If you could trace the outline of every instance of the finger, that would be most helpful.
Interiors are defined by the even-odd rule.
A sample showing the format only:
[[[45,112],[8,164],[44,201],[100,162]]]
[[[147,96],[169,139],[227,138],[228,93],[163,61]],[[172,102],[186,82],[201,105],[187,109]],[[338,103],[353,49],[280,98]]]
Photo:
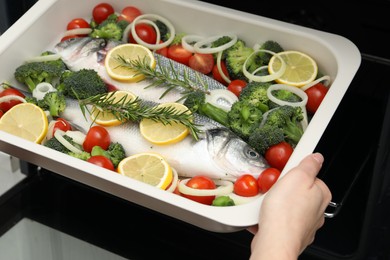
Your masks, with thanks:
[[[301,172],[301,174],[304,174],[312,178],[313,180],[314,181],[323,164],[324,158],[321,153],[314,153],[305,157],[299,164],[299,165],[294,168],[297,171]]]

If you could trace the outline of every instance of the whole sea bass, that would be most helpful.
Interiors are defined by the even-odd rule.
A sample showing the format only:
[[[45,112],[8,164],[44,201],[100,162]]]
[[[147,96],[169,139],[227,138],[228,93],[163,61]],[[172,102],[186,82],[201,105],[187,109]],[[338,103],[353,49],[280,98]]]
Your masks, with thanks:
[[[125,148],[127,155],[150,151],[158,153],[165,157],[172,167],[176,169],[180,176],[189,177],[202,174],[213,178],[234,180],[241,175],[249,173],[257,177],[265,168],[269,167],[265,159],[240,138],[229,130],[207,117],[195,115],[195,123],[201,126],[202,133],[197,141],[191,136],[186,137],[183,141],[172,145],[156,145],[152,144],[142,137],[139,130],[139,124],[135,122],[128,122],[121,125],[108,128],[112,142],[120,142]],[[88,38],[76,38],[62,42],[55,46],[54,51],[61,54],[63,60],[71,70],[79,70],[85,68],[96,70],[106,83],[112,85],[117,89],[130,91],[150,104],[154,103],[175,102],[180,99],[182,90],[171,91],[162,98],[160,98],[166,90],[163,86],[147,88],[151,83],[146,80],[135,83],[124,83],[112,80],[106,72],[104,65],[104,58],[109,49],[122,43],[108,40]],[[90,117],[85,118],[80,109],[78,102],[68,99],[66,110],[60,115],[86,132],[92,123]],[[156,69],[162,69],[158,66],[172,66],[177,74],[183,74],[185,69],[190,79],[195,81],[198,74],[193,71],[186,66],[172,61],[162,56],[157,56],[160,60]],[[207,83],[210,90],[226,88],[223,85],[205,75],[201,75],[201,80]]]

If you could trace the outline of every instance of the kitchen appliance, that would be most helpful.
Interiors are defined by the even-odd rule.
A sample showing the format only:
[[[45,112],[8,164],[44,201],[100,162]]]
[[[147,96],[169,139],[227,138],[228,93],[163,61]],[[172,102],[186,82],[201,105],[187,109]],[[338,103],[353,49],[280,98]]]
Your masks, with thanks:
[[[326,224],[318,233],[315,242],[301,255],[303,259],[387,259],[389,254],[387,247],[389,240],[389,200],[388,195],[389,183],[386,174],[388,170],[388,124],[385,119],[389,109],[387,104],[389,94],[380,77],[370,77],[366,75],[385,75],[389,70],[389,61],[385,51],[381,53],[378,48],[373,49],[363,39],[356,36],[353,29],[345,32],[333,24],[340,24],[340,16],[330,15],[323,16],[312,10],[307,10],[305,5],[289,7],[280,13],[271,7],[258,10],[242,5],[226,2],[222,3],[214,2],[217,4],[314,28],[344,35],[357,44],[361,52],[363,60],[358,72],[315,149],[323,153],[327,159],[320,175],[332,189],[333,200],[336,204],[334,217],[326,220]],[[65,234],[101,248],[100,255],[114,253],[107,257],[122,257],[130,259],[151,259],[161,255],[174,258],[231,259],[247,259],[249,255],[249,244],[252,236],[244,230],[231,233],[218,233],[207,231],[108,194],[29,163],[21,162],[21,174],[15,173],[23,180],[16,183],[0,197],[0,233],[6,236],[22,220],[25,226],[35,226],[40,223],[51,229],[38,228],[42,234],[47,234],[58,239],[51,240],[48,247],[51,254],[58,253],[65,255]],[[359,21],[347,23],[346,28],[350,28],[348,24],[358,24],[374,35],[373,31],[384,34],[390,30],[381,23],[376,24],[371,19],[369,26]],[[39,254],[37,244],[31,243],[18,251]],[[97,253],[92,245],[89,252]],[[327,16],[335,19],[330,24]],[[26,257],[14,259],[35,259]],[[23,233],[19,236],[24,237],[28,232]],[[131,221],[117,221],[123,219]],[[206,257],[203,252],[208,252]]]

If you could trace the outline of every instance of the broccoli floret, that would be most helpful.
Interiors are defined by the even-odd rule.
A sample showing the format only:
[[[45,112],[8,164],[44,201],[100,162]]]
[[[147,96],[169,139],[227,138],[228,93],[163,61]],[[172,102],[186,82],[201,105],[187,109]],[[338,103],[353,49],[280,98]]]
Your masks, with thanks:
[[[237,42],[231,47],[226,50],[225,49],[226,57],[226,67],[231,78],[234,79],[240,79],[247,80],[247,79],[243,73],[243,66],[247,58],[252,54],[254,50],[251,48],[246,46],[246,43],[242,40],[237,40]]]
[[[66,107],[66,101],[65,96],[61,93],[57,91],[52,91],[54,92],[49,92],[45,94],[44,98],[42,100],[38,100],[37,103],[38,106],[45,110],[48,110],[51,116],[58,117],[60,113],[64,111]]]
[[[170,33],[168,27],[164,23],[159,20],[156,20],[155,23],[158,28],[160,32],[160,37],[163,42],[167,41],[169,39],[170,35]]]
[[[170,45],[181,44],[182,42],[182,38],[187,34],[183,33],[179,33],[177,34],[176,34],[173,40]]]
[[[239,136],[245,140],[249,137],[254,130],[258,127],[262,121],[262,117],[263,113],[258,107],[245,100],[239,100],[233,104],[228,114],[229,128]]]
[[[57,88],[63,91],[64,95],[72,98],[83,99],[93,96],[101,94],[107,93],[107,87],[105,83],[95,70],[91,69],[82,69],[78,71],[68,71],[63,74],[60,80],[60,86]]]
[[[95,26],[90,34],[90,37],[96,38],[100,38],[117,40],[121,40],[123,35],[124,30],[128,24],[128,22],[124,20],[122,21],[118,21],[118,15],[115,14],[111,14],[108,18],[98,25]]]
[[[91,154],[85,151],[80,152],[82,153],[69,152],[68,155],[69,155],[76,158],[86,161],[91,157]]]
[[[44,147],[45,145],[47,147],[63,153],[67,154],[71,151],[65,147],[61,142],[56,139],[58,138],[52,137],[44,143]],[[63,138],[69,142],[72,142],[73,140],[71,137],[64,135]]]
[[[105,150],[99,146],[94,146],[91,151],[91,156],[101,155],[106,157],[110,159],[114,166],[115,167],[117,167],[120,161],[124,159],[126,155],[124,148],[120,143],[114,142],[112,144],[111,142],[107,150]]]
[[[221,124],[225,126],[229,126],[228,119],[228,113],[222,109],[211,104],[207,102],[206,103],[206,98],[205,93],[198,91],[196,91],[189,94],[183,104],[188,108],[191,112],[200,114],[208,117]]]
[[[272,91],[272,95],[276,98],[280,100],[291,102],[299,102],[303,100],[297,95],[290,91],[283,89],[279,89],[281,90],[276,90]],[[270,109],[280,106],[270,100],[269,99],[268,105]]]
[[[221,46],[231,41],[232,39],[231,37],[227,36],[222,36],[216,40],[215,41],[211,43],[211,47],[213,47],[213,48]],[[221,59],[224,60],[226,59],[226,52],[223,52],[222,55]],[[217,58],[217,53],[214,53],[213,56],[216,61]]]
[[[26,95],[25,100],[27,103],[31,103],[37,105],[38,105],[38,101],[35,97],[31,96],[27,96]]]
[[[231,197],[224,195],[226,196],[220,196],[214,199],[212,203],[212,206],[234,206],[235,204],[234,200],[230,198]]]
[[[67,69],[65,63],[60,59],[56,60],[39,62],[32,62],[26,63],[16,68],[14,75],[15,79],[21,83],[25,84],[32,93],[36,86],[36,85],[42,82],[47,82],[53,85],[61,76],[63,72]],[[48,52],[46,52],[41,55],[51,54]]]
[[[256,128],[249,137],[248,140],[248,144],[261,154],[264,155],[267,149],[271,146],[279,143],[283,141],[284,141],[284,134],[282,129],[274,125],[264,125],[264,126]]]
[[[284,51],[284,50],[278,42],[270,40],[266,41],[260,46],[260,49],[267,50],[271,51],[276,53]],[[264,64],[268,64],[272,56],[272,54],[264,52],[259,52],[260,57],[264,63]]]
[[[271,83],[251,82],[249,82],[246,86],[241,92],[239,98],[239,100],[245,100],[254,105],[258,107],[263,113],[267,111],[268,107],[269,99],[267,95],[267,90]]]
[[[284,105],[271,110],[265,120],[265,125],[271,125],[276,126],[282,129],[286,140],[290,142],[292,145],[296,145],[299,141],[302,135],[303,135],[303,131],[302,127],[299,122],[303,120],[303,112],[301,107],[295,107]]]

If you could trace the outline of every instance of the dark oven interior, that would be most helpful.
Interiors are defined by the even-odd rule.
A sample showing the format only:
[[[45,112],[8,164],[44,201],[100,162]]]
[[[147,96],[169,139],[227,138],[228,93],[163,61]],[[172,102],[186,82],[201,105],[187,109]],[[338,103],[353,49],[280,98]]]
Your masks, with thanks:
[[[316,240],[302,255],[300,259],[388,259],[390,238],[390,178],[389,173],[390,119],[389,89],[386,76],[390,71],[390,53],[388,49],[388,42],[384,40],[390,33],[390,23],[385,19],[390,10],[390,2],[386,0],[349,4],[343,10],[336,1],[317,3],[291,2],[280,8],[279,3],[271,2],[254,4],[213,0],[208,2],[345,36],[357,45],[362,54],[362,63],[353,81],[315,150],[324,154],[326,161],[319,175],[329,186],[333,194],[333,201],[340,204],[335,217],[326,220],[324,227],[317,233]],[[137,259],[152,259],[162,254],[175,259],[183,258],[190,259],[248,259],[250,252],[250,243],[252,236],[246,230],[234,233],[220,234],[206,231],[111,196],[90,188],[29,164],[22,162],[22,169],[29,176],[0,198],[0,235],[5,233],[22,218],[29,218],[115,253],[126,258]],[[6,20],[1,22],[2,30],[10,26],[34,1],[3,1]]]

